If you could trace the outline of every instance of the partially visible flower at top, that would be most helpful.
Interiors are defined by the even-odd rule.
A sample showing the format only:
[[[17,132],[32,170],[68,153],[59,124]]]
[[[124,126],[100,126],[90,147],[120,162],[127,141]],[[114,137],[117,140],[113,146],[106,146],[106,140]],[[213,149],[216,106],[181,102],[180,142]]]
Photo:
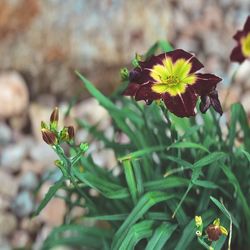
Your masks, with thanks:
[[[228,236],[228,232],[226,228],[220,225],[220,220],[219,218],[217,219],[212,223],[214,224],[209,225],[206,230],[206,233],[208,237],[208,240],[213,241],[217,241],[220,237],[222,235]]]
[[[195,73],[199,70],[204,67],[198,59],[193,55],[181,49],[179,49],[169,52],[154,56],[145,61],[138,61],[138,66],[131,71],[129,75],[129,84],[123,95],[134,96],[137,101],[144,100],[149,104],[154,100],[162,99],[169,111],[180,117],[186,117],[195,116],[195,111],[194,110],[199,96],[210,100],[210,104],[206,102],[206,107],[205,111],[212,105],[218,113],[223,113],[220,104],[218,109],[218,98],[213,96],[217,85],[222,79],[212,74]]]
[[[246,59],[250,59],[250,17],[249,15],[244,25],[243,30],[239,30],[233,37],[237,42],[237,46],[232,50],[230,57],[231,61],[235,61],[241,63]]]

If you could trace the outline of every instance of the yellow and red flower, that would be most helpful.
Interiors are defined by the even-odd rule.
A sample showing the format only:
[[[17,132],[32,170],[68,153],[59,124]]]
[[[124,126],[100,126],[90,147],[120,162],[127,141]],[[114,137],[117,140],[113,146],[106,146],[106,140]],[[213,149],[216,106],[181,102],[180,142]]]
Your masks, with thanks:
[[[228,232],[226,228],[220,225],[220,219],[216,219],[213,223],[214,224],[209,225],[206,230],[206,233],[208,237],[208,240],[213,241],[217,241],[220,237],[222,235],[228,236]]]
[[[139,66],[130,72],[129,77],[130,82],[123,95],[134,96],[137,101],[144,100],[148,103],[150,103],[154,100],[162,99],[169,111],[180,117],[189,117],[195,115],[195,107],[199,96],[201,97],[205,108],[201,109],[203,113],[212,105],[216,111],[222,114],[222,111],[218,97],[215,93],[217,84],[222,79],[212,74],[207,74],[195,73],[199,70],[204,67],[198,59],[193,55],[181,49],[178,49],[173,51],[161,54],[157,56],[153,56],[147,60],[138,62]]]
[[[235,61],[241,63],[246,59],[250,59],[250,17],[249,15],[244,25],[243,30],[239,30],[233,37],[237,42],[237,46],[233,49],[231,54],[230,57],[231,61]]]

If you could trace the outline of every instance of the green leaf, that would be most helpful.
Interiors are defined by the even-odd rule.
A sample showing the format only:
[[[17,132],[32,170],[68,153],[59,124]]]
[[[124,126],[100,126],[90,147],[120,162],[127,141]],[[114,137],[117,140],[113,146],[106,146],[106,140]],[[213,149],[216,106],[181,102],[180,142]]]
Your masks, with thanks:
[[[150,147],[140,150],[134,152],[120,158],[117,160],[122,161],[132,159],[137,159],[147,154],[148,154],[159,151],[162,151],[167,148],[164,146],[156,146],[154,147]]]
[[[175,248],[173,249],[178,250],[190,249],[188,247],[192,241],[196,236],[195,232],[197,230],[194,219],[191,219],[191,220],[186,226],[183,231],[179,240]],[[211,218],[213,215],[214,217],[214,211],[208,210],[206,213],[202,214],[202,218],[204,223],[205,226],[207,222],[207,221],[212,219]]]
[[[204,157],[198,161],[194,163],[193,168],[196,169],[201,168],[207,165],[209,165],[226,157],[227,155],[225,153],[221,152],[214,152]]]
[[[131,196],[134,203],[135,205],[137,201],[137,187],[133,170],[132,165],[130,161],[131,160],[124,160],[123,163],[123,167],[126,179]]]
[[[202,180],[194,180],[193,183],[194,185],[199,186],[204,188],[213,189],[218,189],[219,187],[218,185],[210,181]]]
[[[128,216],[128,214],[115,214],[111,215],[102,215],[98,216],[84,217],[87,219],[101,220],[108,221],[124,221]]]
[[[177,142],[170,145],[169,148],[177,148],[181,149],[184,148],[199,149],[205,151],[209,153],[209,150],[205,147],[199,144],[191,142],[183,141],[181,142]]]
[[[170,176],[163,179],[152,181],[146,182],[144,183],[144,187],[147,191],[162,190],[167,189],[180,187],[184,186],[188,186],[190,181],[188,179],[180,177]]]
[[[105,230],[94,227],[86,227],[82,225],[74,224],[71,224],[67,225],[63,225],[52,230],[51,234],[49,236],[44,242],[43,247],[42,249],[45,250],[50,249],[56,246],[61,246],[65,245],[77,247],[78,249],[84,246],[89,248],[100,249],[102,246],[102,240],[100,239],[111,239],[113,234],[112,231],[105,229]]]
[[[35,216],[39,215],[39,214],[44,208],[48,203],[55,195],[59,188],[63,187],[65,179],[63,178],[60,179],[60,180],[55,183],[55,184],[51,186],[43,199],[40,204],[36,211],[35,211],[33,216]]]
[[[237,132],[237,123],[238,121],[244,133],[244,143],[246,147],[248,152],[250,152],[250,139],[249,141],[250,135],[250,128],[249,128],[247,115],[242,105],[238,103],[237,104],[233,104],[231,107],[231,117],[229,131],[229,137],[228,135],[229,142],[229,146],[232,150],[236,136]]]
[[[248,224],[250,230],[250,209],[248,204],[247,199],[242,191],[241,187],[237,179],[234,174],[230,169],[230,168],[226,166],[227,165],[221,163],[219,165],[222,170],[227,177],[230,183],[235,187],[237,194],[242,206],[245,216],[245,218]],[[248,232],[250,233],[250,231]]]
[[[90,187],[95,189],[105,196],[106,197],[110,199],[123,199],[129,197],[129,194],[127,189],[126,188],[116,184],[112,183],[109,181],[99,177],[87,172],[80,172],[77,168],[73,168],[73,172],[76,177],[82,182],[86,184]]]
[[[242,148],[239,148],[239,151],[243,153],[246,157],[249,163],[250,163],[250,153],[249,153]]]
[[[141,240],[145,238],[149,238],[152,235],[153,231],[152,227],[154,222],[150,220],[145,220],[143,221],[138,223],[132,226],[128,232],[128,233],[121,244],[119,248],[119,250],[123,250],[134,249],[137,243]]]
[[[163,51],[161,52],[168,52],[173,50],[173,48],[167,41],[161,40],[159,41],[158,41],[150,47],[150,49],[146,52],[145,57],[146,58],[150,58],[151,56],[156,54],[159,49]]]
[[[166,201],[172,198],[173,196],[167,194],[162,192],[151,192],[147,193],[139,200],[137,204],[127,218],[120,227],[116,233],[113,240],[112,245],[112,249],[114,250],[119,249],[119,248],[123,241],[128,231],[134,223],[136,223],[151,207],[160,202]]]
[[[155,231],[153,235],[149,241],[145,250],[162,250],[165,244],[169,239],[174,231],[177,227],[177,225],[169,224],[171,223],[162,223]]]

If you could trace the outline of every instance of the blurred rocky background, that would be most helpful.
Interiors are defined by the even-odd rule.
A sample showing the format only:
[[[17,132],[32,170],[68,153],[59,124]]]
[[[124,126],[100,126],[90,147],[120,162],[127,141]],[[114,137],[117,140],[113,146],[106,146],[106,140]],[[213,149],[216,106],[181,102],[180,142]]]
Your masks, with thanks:
[[[241,101],[250,114],[250,63],[246,62],[240,67],[233,83],[230,79],[237,68],[239,64],[229,62],[229,55],[235,44],[232,37],[236,30],[242,27],[246,18],[250,13],[250,0],[157,0],[153,1],[125,0],[66,0],[0,0],[0,168],[0,249],[5,250],[17,248],[28,249],[40,249],[41,243],[53,226],[59,225],[62,221],[65,210],[64,203],[59,199],[53,199],[39,217],[30,219],[32,212],[53,182],[60,177],[52,163],[57,157],[48,146],[41,141],[40,128],[40,120],[47,121],[54,106],[59,106],[61,110],[66,110],[67,104],[76,95],[78,99],[69,122],[74,122],[74,117],[83,118],[93,124],[102,119],[104,129],[108,133],[108,115],[84,90],[74,73],[75,69],[79,70],[108,96],[119,84],[119,68],[129,65],[136,52],[143,53],[158,39],[167,39],[176,47],[196,53],[198,57],[206,66],[206,70],[215,73],[224,79],[219,91],[226,109],[233,102]],[[95,152],[99,145],[93,145],[91,149],[98,164],[109,167],[114,167],[116,163],[112,152]],[[84,130],[79,129],[77,133],[78,140],[85,140],[89,137]],[[40,181],[46,179],[40,190],[36,193]]]

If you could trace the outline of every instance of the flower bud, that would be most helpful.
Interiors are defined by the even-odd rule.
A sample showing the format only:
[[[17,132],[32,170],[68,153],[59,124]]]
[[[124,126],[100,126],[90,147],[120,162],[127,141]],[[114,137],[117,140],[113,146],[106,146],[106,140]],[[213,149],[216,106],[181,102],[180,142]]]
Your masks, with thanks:
[[[59,112],[58,107],[55,107],[55,108],[51,114],[50,118],[50,122],[58,122],[59,118]]]
[[[202,224],[203,223],[202,220],[201,216],[195,216],[195,223],[197,227],[200,227]]]
[[[206,233],[208,237],[208,240],[213,241],[217,241],[221,235],[222,234],[221,231],[220,227],[216,225],[212,224],[214,225],[209,225],[207,229],[206,228]]]
[[[42,137],[45,142],[50,145],[55,145],[57,143],[57,139],[55,134],[51,131],[48,129],[44,128],[43,127],[41,131],[42,133]]]
[[[69,126],[67,127],[68,131],[68,134],[69,140],[73,139],[75,134],[74,127],[73,126]]]
[[[51,128],[56,129],[58,124],[59,116],[59,111],[57,107],[56,107],[51,114],[50,118],[50,122]]]
[[[128,80],[129,76],[129,72],[127,68],[122,68],[120,71],[120,75],[122,80],[124,81]]]

